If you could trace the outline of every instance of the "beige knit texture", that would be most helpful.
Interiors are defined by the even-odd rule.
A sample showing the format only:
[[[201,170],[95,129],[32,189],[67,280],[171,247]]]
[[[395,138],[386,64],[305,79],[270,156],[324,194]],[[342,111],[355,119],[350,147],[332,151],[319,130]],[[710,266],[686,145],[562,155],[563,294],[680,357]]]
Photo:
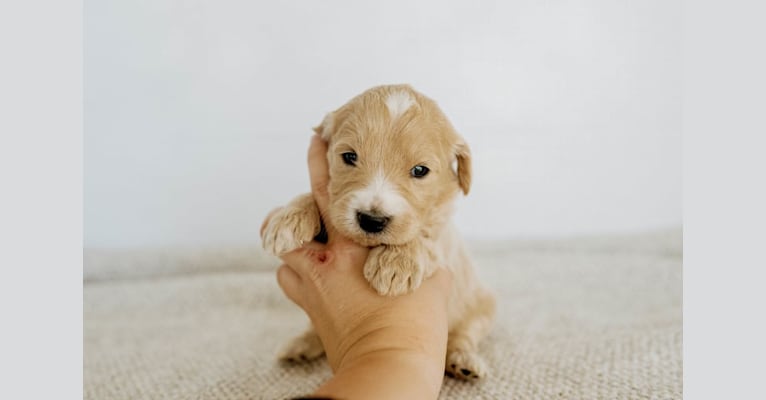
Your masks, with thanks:
[[[682,399],[682,235],[679,229],[640,235],[527,241],[470,242],[481,280],[498,294],[498,321],[481,349],[493,373],[481,382],[462,382],[445,377],[440,399]],[[275,361],[275,353],[288,337],[302,330],[307,320],[300,310],[285,298],[274,280],[277,261],[254,249],[185,250],[181,249],[103,250],[85,249],[84,322],[84,399],[281,399],[307,394],[332,375],[325,359],[301,366],[282,366]]]

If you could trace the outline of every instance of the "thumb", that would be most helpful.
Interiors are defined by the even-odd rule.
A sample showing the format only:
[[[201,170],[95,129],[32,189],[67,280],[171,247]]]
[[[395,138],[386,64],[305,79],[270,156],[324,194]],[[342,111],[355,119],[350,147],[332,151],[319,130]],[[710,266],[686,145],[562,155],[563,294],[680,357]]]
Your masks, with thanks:
[[[312,193],[318,209],[323,220],[328,237],[328,244],[339,245],[347,245],[351,247],[358,246],[353,242],[346,238],[337,231],[331,222],[327,211],[329,207],[329,199],[328,186],[330,182],[329,167],[327,156],[328,147],[326,142],[318,135],[314,135],[311,139],[307,159]]]
[[[329,171],[329,167],[327,157],[328,144],[317,135],[313,135],[311,140],[308,152],[308,164],[310,181],[312,190],[312,194],[319,209],[323,216],[326,215],[329,201],[328,186],[330,180]]]

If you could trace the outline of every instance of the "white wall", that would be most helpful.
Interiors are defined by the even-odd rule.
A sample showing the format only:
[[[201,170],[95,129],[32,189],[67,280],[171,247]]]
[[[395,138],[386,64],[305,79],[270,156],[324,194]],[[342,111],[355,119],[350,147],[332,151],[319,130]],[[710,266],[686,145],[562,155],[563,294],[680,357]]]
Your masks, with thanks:
[[[458,221],[467,237],[488,238],[630,231],[677,225],[681,223],[680,30],[681,7],[679,1],[501,1],[495,2],[391,1],[382,2],[294,1],[287,2],[151,0],[85,0],[85,246],[241,244],[259,242],[258,227],[266,212],[308,188],[304,155],[311,129],[326,113],[365,89],[378,84],[407,82],[437,101],[472,146],[476,167],[472,194],[459,203]]]

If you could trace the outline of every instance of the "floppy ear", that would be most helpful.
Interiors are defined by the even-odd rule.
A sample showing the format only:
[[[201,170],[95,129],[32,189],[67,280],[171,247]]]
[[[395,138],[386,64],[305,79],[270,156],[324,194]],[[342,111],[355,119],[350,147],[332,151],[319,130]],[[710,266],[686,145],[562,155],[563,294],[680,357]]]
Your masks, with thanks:
[[[323,140],[328,141],[331,134],[334,129],[335,113],[330,111],[324,118],[320,125],[312,129],[318,134]]]
[[[462,139],[455,145],[455,153],[457,161],[457,169],[456,173],[459,185],[465,195],[469,193],[471,184],[472,170],[470,149],[466,143]]]

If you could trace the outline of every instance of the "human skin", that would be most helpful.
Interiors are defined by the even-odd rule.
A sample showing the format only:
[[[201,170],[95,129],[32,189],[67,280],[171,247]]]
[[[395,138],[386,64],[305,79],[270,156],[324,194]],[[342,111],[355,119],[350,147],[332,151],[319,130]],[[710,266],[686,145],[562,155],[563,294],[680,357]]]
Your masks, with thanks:
[[[282,256],[284,263],[277,271],[277,280],[285,295],[306,312],[322,342],[334,376],[315,391],[313,395],[344,399],[436,399],[443,379],[447,339],[447,302],[451,286],[451,272],[441,268],[412,293],[396,297],[381,296],[371,288],[362,271],[369,249],[344,238],[323,217],[328,233],[328,244],[313,242]],[[308,153],[308,163],[313,195],[321,214],[325,214],[328,204],[327,184],[329,180],[325,142],[314,135]],[[271,215],[273,210],[262,226],[262,231]]]

